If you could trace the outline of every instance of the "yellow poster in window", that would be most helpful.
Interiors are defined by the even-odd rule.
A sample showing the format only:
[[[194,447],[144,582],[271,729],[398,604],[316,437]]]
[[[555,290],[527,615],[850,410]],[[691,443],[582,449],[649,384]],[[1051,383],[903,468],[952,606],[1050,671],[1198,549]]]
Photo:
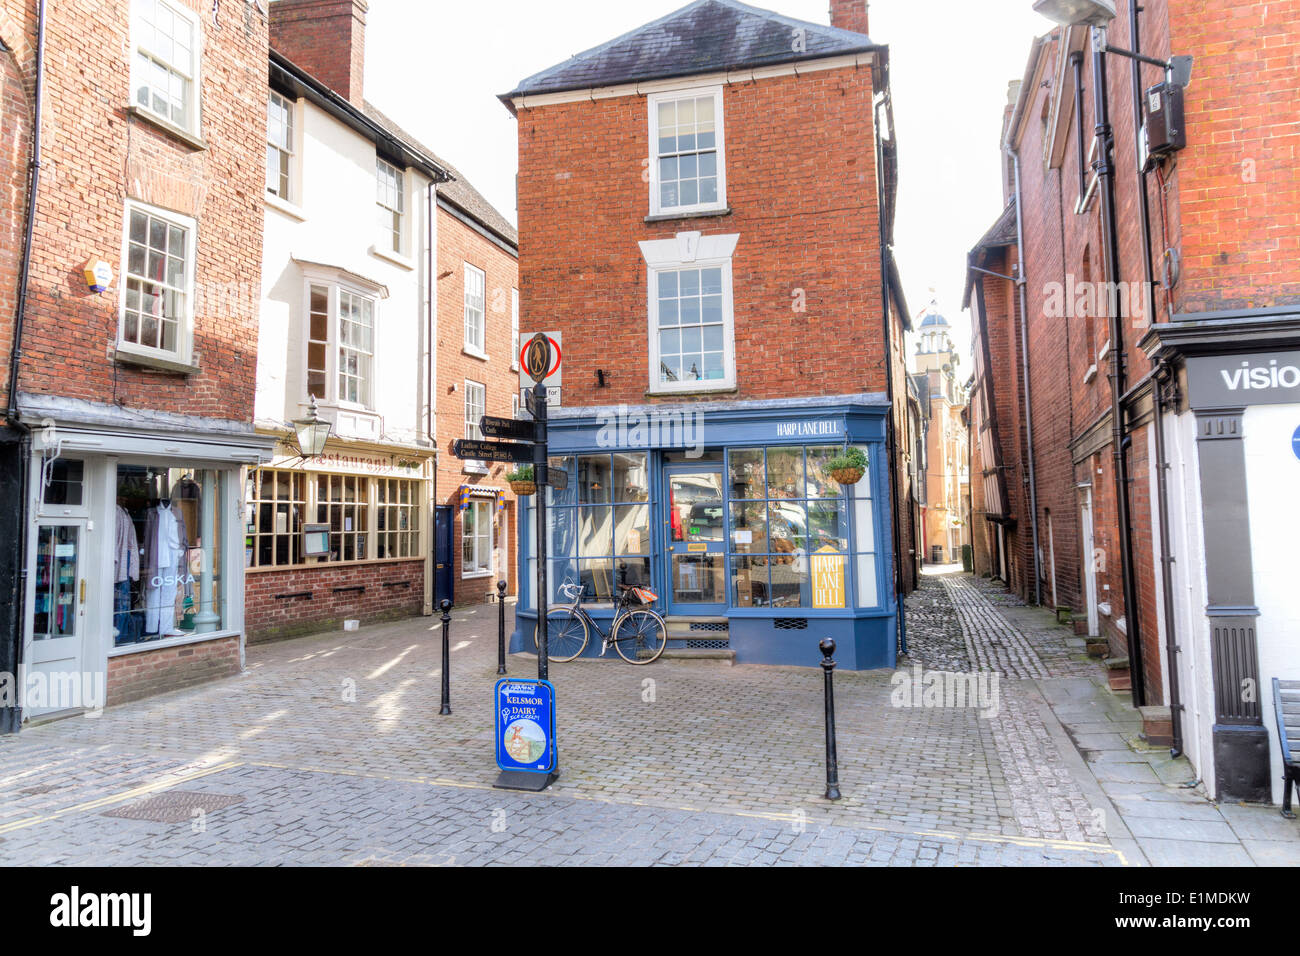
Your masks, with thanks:
[[[812,580],[812,607],[817,608],[845,608],[845,556],[825,546],[810,557]]]

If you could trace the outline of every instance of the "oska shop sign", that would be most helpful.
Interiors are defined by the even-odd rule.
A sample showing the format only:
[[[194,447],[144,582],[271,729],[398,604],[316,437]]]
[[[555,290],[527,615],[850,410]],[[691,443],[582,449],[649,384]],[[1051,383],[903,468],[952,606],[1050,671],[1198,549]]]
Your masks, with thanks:
[[[1190,404],[1193,409],[1239,408],[1251,405],[1300,403],[1300,351],[1189,357],[1186,361]]]

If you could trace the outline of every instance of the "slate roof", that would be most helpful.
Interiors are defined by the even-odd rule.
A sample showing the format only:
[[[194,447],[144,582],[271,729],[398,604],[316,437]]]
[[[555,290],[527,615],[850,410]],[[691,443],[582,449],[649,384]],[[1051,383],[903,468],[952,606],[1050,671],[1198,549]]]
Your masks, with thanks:
[[[1015,245],[1017,241],[1017,224],[1016,203],[1014,196],[993,225],[968,254],[968,264],[965,288],[962,305],[963,310],[969,309],[973,288],[978,274],[973,268],[984,261],[989,250]]]
[[[513,92],[500,96],[506,103],[515,97],[603,87],[635,82],[759,67],[871,51],[878,47],[866,35],[829,26],[798,20],[731,0],[697,0],[685,7],[521,81]],[[795,51],[795,30],[802,30],[804,50]]]
[[[367,101],[363,104],[365,115],[398,138],[427,153],[453,177],[451,181],[438,185],[438,196],[445,199],[515,247],[518,248],[518,233],[516,228],[486,200],[459,170],[422,145],[376,107]]]

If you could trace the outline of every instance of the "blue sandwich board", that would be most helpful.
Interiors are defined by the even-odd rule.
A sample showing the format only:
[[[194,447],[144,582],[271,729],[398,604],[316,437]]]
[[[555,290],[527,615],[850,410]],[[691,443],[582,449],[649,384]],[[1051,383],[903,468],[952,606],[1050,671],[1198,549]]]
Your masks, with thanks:
[[[495,685],[495,715],[496,761],[501,770],[548,775],[555,771],[557,760],[555,734],[555,688],[549,681],[502,678]]]

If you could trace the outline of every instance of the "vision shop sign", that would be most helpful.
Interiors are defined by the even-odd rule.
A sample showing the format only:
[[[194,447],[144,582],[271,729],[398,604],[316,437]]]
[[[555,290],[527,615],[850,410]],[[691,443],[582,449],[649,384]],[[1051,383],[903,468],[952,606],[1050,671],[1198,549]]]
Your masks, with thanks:
[[[1195,409],[1236,408],[1264,404],[1300,404],[1300,351],[1188,357],[1186,362],[1190,406]]]

